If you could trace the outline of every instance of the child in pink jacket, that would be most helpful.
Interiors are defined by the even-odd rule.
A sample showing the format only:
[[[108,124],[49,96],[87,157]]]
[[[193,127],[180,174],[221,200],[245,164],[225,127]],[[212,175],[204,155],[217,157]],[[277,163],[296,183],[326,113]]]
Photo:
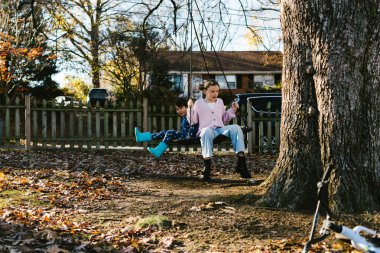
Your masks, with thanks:
[[[228,125],[228,122],[235,117],[235,113],[238,108],[238,104],[234,102],[229,110],[226,111],[222,99],[218,98],[220,87],[216,81],[212,80],[209,80],[199,86],[199,88],[205,94],[205,98],[198,99],[193,105],[191,98],[188,102],[188,109],[187,118],[191,125],[199,123],[199,129],[197,135],[201,138],[202,155],[204,159],[204,163],[203,180],[208,181],[210,180],[211,168],[211,160],[213,153],[213,141],[218,135],[222,134],[230,138],[235,152],[237,155],[238,160],[236,170],[234,170],[240,174],[242,178],[251,178],[251,175],[247,168],[246,161],[244,154],[245,146],[243,133],[239,125]]]

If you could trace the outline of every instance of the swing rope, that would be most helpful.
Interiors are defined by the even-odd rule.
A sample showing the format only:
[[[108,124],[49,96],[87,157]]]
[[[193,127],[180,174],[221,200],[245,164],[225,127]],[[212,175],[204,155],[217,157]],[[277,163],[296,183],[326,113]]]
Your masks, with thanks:
[[[204,63],[209,77],[210,73],[204,52],[204,46],[200,39],[193,19],[192,8],[192,0],[189,0],[188,2],[191,27],[190,32],[191,32],[190,36],[191,40],[190,53],[190,60],[188,88],[188,98],[191,98],[192,78],[192,33],[193,33],[192,29],[194,28],[195,33],[202,57]],[[214,54],[227,86],[230,94],[233,95],[233,93],[229,85],[222,65],[218,56],[210,35],[206,26],[202,15],[199,8],[198,4],[196,0],[194,0],[199,14],[201,19],[201,23],[205,30],[208,38],[211,44],[211,48]],[[187,144],[187,145],[200,143],[200,137],[190,137],[190,130],[189,128],[188,138],[184,139],[180,139],[173,142],[179,144]],[[245,134],[251,131],[252,127],[247,126],[247,122],[245,118],[241,117],[245,125],[242,129],[244,135]],[[218,144],[222,142],[227,139],[227,136],[222,135],[218,135],[214,140],[214,144]],[[190,109],[190,123],[191,121],[191,107]]]

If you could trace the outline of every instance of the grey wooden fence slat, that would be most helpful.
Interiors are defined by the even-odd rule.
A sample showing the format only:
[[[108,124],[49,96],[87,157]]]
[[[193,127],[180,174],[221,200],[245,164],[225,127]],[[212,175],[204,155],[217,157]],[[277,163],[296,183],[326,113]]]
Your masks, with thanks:
[[[148,127],[148,110],[147,112],[148,106],[148,100],[147,98],[143,98],[143,102],[142,106],[143,110],[143,115],[141,116],[143,116],[142,120],[143,122],[142,121],[144,131],[147,131]],[[146,149],[147,151],[147,145],[146,141],[143,145],[145,151]],[[138,108],[140,108],[139,105]]]
[[[280,143],[280,120],[276,120],[275,123],[275,142],[276,148],[278,148]],[[279,118],[279,113],[277,110],[275,116],[276,119]]]
[[[33,113],[33,143],[33,148],[37,147],[37,141],[34,141],[34,138],[37,138],[38,136],[38,111],[37,111],[33,109],[37,108],[37,102],[34,98],[33,103],[32,109]]]
[[[154,116],[152,118],[152,128],[151,132],[158,132],[157,119],[156,112],[157,114],[157,106],[155,105],[153,105],[152,109],[152,113]]]
[[[134,136],[134,120],[135,112],[131,111],[128,114],[128,136]],[[134,108],[134,105],[136,101],[133,101],[131,100],[128,108]],[[131,143],[135,142],[133,140],[128,142],[127,141],[128,145],[134,145]]]
[[[87,136],[88,140],[86,144],[87,144],[87,148],[90,149],[92,144],[91,138],[92,136],[92,118],[91,107],[91,103],[88,103],[87,106]]]
[[[120,124],[121,130],[121,138],[122,140],[125,140],[126,134],[126,125],[127,127],[126,120],[126,114],[125,112],[121,112]],[[122,108],[126,108],[127,107],[125,103],[122,103]],[[125,141],[124,141],[120,144],[123,146],[126,144]],[[132,105],[130,104],[132,106],[133,106],[133,102],[131,100]],[[131,111],[130,114],[132,113]],[[131,131],[130,129],[129,131]],[[129,135],[130,137],[130,134]]]
[[[5,113],[5,140],[6,146],[10,146],[11,132],[11,120],[10,113],[11,115],[11,110],[10,108],[6,108]],[[8,106],[10,105],[10,101],[9,97],[6,97],[6,107],[8,104]]]
[[[110,137],[109,136],[109,112],[107,111],[105,111],[103,115],[104,119],[104,128],[103,126],[104,132],[104,138]],[[104,145],[107,150],[109,148],[109,144],[107,140],[105,138]],[[106,100],[105,105],[105,109],[108,109],[108,103]]]
[[[264,126],[263,128],[264,123],[263,121],[259,121],[259,137],[258,135],[259,141],[259,152],[263,151],[263,144],[264,130]],[[263,112],[260,112],[260,118],[263,118]]]
[[[17,146],[20,145],[20,129],[21,125],[20,118],[20,110],[21,109],[17,108],[15,110],[15,143]],[[20,104],[20,98],[18,97],[16,97],[15,102],[16,106],[19,106]]]
[[[169,116],[168,123],[168,130],[173,129],[175,129],[173,123],[173,116]],[[172,111],[173,112],[174,109],[172,105],[170,105],[168,109],[168,113],[169,115]],[[170,145],[169,148],[170,151],[174,150],[173,149],[173,145]],[[177,129],[179,129],[178,127]]]
[[[113,112],[112,115],[112,137],[116,138],[118,137],[117,126],[117,112]],[[117,147],[117,143],[116,139],[113,143],[113,147],[115,148]],[[113,103],[113,108],[116,108],[116,102]]]
[[[253,143],[254,137],[255,127],[252,120],[253,115],[252,110],[248,110],[247,113],[247,125],[252,127],[252,131],[247,134],[248,142],[247,149],[248,147],[248,153],[253,153]],[[247,108],[251,108],[252,106],[252,104],[250,100],[248,100],[247,104]]]
[[[66,122],[65,115],[65,111],[60,111],[60,137],[64,139],[66,136],[66,131],[65,133],[66,129],[64,128],[66,128],[65,124]],[[61,148],[65,148],[65,141],[63,141],[65,140],[61,141]],[[63,102],[62,100],[61,106],[63,106]]]
[[[56,144],[57,130],[57,126],[56,111],[52,110],[54,111],[51,111],[51,133],[52,143],[51,141],[52,148],[56,148]],[[56,105],[53,101],[52,106],[52,108],[56,108]]]
[[[95,127],[96,145],[96,149],[99,149],[100,147],[100,126],[101,128],[100,123],[100,112],[99,110],[96,110],[95,115],[95,124],[96,122]],[[97,102],[96,107],[98,109],[99,109],[100,105],[99,106],[99,102]]]
[[[268,116],[267,125],[267,135],[266,133],[267,139],[267,146],[268,150],[272,150],[272,122],[271,122],[272,120],[270,111],[268,111],[268,113],[267,118]]]
[[[26,150],[30,150],[31,148],[31,98],[28,94],[25,98],[25,135],[26,139],[25,144],[25,148]],[[0,135],[2,134],[1,132]]]
[[[161,125],[160,129],[163,130],[167,130],[170,129],[166,127],[165,122],[166,121],[164,117],[163,116],[160,120],[160,125]],[[161,105],[161,109],[160,110],[162,114],[167,115],[166,108],[164,105]]]
[[[83,108],[82,101],[79,101],[79,105],[78,118],[78,129],[77,134],[79,138],[83,138],[83,129],[84,131],[83,122],[84,124],[83,117]],[[84,144],[83,141],[79,140],[78,143],[78,148],[82,149]]]
[[[44,110],[42,112],[42,138],[47,138],[47,112],[48,111]],[[46,100],[43,100],[43,108],[46,108],[47,107],[47,103]],[[45,148],[46,148],[46,141],[43,141],[42,143],[42,147]]]
[[[139,129],[142,131],[149,131],[149,123],[146,123],[146,127],[143,123],[143,114],[145,114],[141,111],[136,113],[136,125],[141,128]],[[140,101],[137,101],[136,106],[138,108],[142,108],[142,105]],[[141,144],[136,144],[139,146],[141,146]],[[148,109],[148,113],[146,114],[149,114],[149,109],[147,108]],[[149,121],[149,118],[146,120]],[[147,128],[144,128],[145,127]]]
[[[69,137],[72,138],[74,137],[75,133],[75,117],[76,111],[73,105],[72,101],[71,100],[69,107],[73,109],[70,111],[69,112]],[[69,141],[70,148],[73,148],[76,143],[74,142],[76,141]]]

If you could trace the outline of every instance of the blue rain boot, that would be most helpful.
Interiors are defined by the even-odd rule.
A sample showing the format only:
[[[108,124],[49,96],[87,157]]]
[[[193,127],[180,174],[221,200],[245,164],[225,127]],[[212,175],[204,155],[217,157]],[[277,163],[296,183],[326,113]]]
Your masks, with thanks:
[[[138,128],[139,127],[135,127],[135,132],[136,142],[148,142],[152,140],[152,136],[150,132],[140,132]]]
[[[168,146],[165,142],[161,141],[163,142],[160,142],[158,146],[156,148],[152,148],[148,147],[148,151],[155,156],[155,157],[160,158],[165,151],[168,147]]]

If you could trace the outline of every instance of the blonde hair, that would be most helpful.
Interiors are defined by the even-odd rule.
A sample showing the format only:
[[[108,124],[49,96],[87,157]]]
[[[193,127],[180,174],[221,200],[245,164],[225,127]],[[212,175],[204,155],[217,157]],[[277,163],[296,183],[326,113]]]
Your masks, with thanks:
[[[218,86],[220,87],[219,83],[216,81],[212,79],[208,79],[210,80],[205,80],[204,83],[200,84],[198,87],[198,89],[202,91],[206,90],[211,86]]]

